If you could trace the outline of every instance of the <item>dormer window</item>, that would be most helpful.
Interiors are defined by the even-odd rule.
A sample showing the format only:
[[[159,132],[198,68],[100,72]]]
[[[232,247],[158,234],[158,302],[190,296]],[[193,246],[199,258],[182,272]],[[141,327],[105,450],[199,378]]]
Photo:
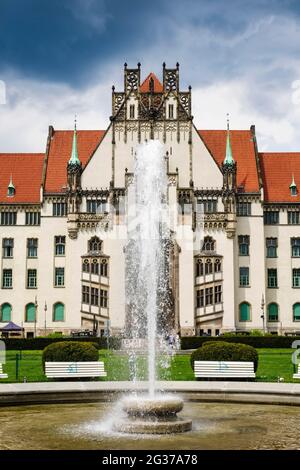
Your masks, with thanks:
[[[292,177],[292,184],[291,182],[289,189],[290,187],[290,192],[291,196],[297,196],[298,192],[297,190],[297,186],[294,179],[294,174]]]
[[[290,188],[291,196],[297,196],[297,188],[298,187],[294,186]]]
[[[134,119],[135,117],[135,105],[130,105],[129,112],[130,110],[130,119]]]
[[[15,194],[15,187],[12,180],[12,175],[10,178],[9,186],[8,184],[7,196],[9,197],[13,197]]]

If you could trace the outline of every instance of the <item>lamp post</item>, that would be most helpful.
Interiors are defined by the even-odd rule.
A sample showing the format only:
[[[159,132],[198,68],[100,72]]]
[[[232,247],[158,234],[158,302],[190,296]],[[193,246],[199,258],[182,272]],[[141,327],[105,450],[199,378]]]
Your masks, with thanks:
[[[44,327],[45,333],[44,333],[46,337],[47,327],[47,319],[46,315],[47,311],[47,304],[45,300],[44,311]]]
[[[38,307],[37,296],[35,296],[35,313],[34,328],[34,337],[36,337],[37,325],[37,311]]]
[[[265,303],[264,296],[262,293],[261,308],[262,312],[261,316],[263,323],[263,331],[265,335],[265,315],[264,311]]]

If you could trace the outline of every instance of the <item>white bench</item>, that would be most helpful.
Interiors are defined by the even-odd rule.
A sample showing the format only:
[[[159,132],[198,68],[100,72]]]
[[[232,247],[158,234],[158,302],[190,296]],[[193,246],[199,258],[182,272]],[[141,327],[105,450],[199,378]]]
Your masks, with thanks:
[[[7,377],[8,379],[8,375],[5,373],[3,373],[2,363],[0,363],[0,378],[6,379]]]
[[[230,361],[194,361],[194,373],[196,378],[255,378],[254,366],[254,362]]]
[[[106,377],[107,375],[104,368],[104,362],[93,361],[91,362],[45,362],[45,375],[49,378],[66,378],[89,377]]]
[[[298,364],[298,372],[294,374],[293,375],[293,379],[300,379],[300,364]]]

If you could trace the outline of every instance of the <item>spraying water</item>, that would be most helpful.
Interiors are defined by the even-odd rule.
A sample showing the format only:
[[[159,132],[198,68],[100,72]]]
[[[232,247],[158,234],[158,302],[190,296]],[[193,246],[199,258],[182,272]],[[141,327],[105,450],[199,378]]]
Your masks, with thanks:
[[[126,291],[127,305],[127,334],[134,339],[143,339],[145,347],[147,347],[148,367],[149,395],[154,397],[156,374],[156,351],[163,342],[165,333],[162,319],[165,309],[165,305],[168,300],[168,288],[166,242],[169,235],[162,217],[165,212],[167,199],[167,182],[166,165],[163,145],[156,139],[142,144],[138,147],[135,161],[134,174],[133,197],[135,209],[134,214],[134,223],[130,224],[129,242],[127,248]],[[136,359],[134,351],[131,355],[132,362],[136,365]]]

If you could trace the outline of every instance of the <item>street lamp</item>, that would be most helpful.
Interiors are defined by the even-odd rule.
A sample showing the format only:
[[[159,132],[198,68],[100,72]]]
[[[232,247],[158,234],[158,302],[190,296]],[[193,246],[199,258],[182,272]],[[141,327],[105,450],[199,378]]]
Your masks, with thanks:
[[[47,327],[47,320],[46,316],[47,310],[47,304],[45,300],[44,311],[45,315],[44,316],[44,327],[45,333],[44,333],[46,337]]]
[[[262,293],[261,308],[262,312],[261,316],[263,323],[263,331],[265,335],[265,315],[264,311],[265,303],[264,296]]]

